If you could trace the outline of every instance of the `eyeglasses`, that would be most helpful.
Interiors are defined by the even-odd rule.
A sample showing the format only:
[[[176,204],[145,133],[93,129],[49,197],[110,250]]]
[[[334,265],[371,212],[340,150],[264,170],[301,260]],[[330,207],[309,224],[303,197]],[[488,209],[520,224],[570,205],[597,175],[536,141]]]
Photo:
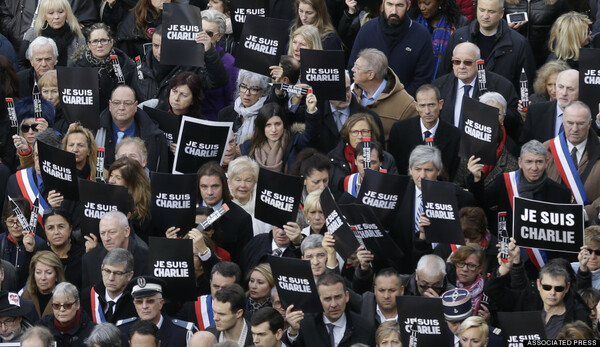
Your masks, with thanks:
[[[210,31],[205,31],[206,33],[209,37],[213,37],[214,36],[214,32]]]
[[[26,124],[22,124],[21,127],[21,131],[24,133],[26,133],[30,131],[30,129],[35,132],[37,132],[38,131],[37,126],[38,128],[38,124],[36,123],[34,123],[30,125]]]
[[[0,328],[4,326],[8,328],[12,327],[16,320],[17,319],[12,318],[9,318],[4,321],[0,322]]]
[[[111,277],[109,276],[114,275],[117,277],[121,277],[129,273],[129,272],[116,271],[112,271],[106,268],[104,268],[101,270],[106,276]]]
[[[9,219],[5,220],[6,225],[9,227],[16,227],[20,224],[18,220],[7,220]]]
[[[125,102],[119,101],[112,101],[111,99],[110,103],[116,107],[121,107],[119,106],[123,105],[127,107],[130,107],[134,105],[136,103],[133,101],[123,101]]]
[[[98,44],[105,45],[111,41],[111,39],[95,39],[97,40],[88,41],[91,45],[96,46],[100,45]]]
[[[76,302],[75,300],[75,302],[67,303],[59,304],[61,303],[52,303],[52,306],[53,310],[59,310],[64,307],[65,310],[70,310]]]
[[[475,269],[479,268],[479,265],[471,263],[467,263],[463,261],[460,261],[456,263],[456,265],[457,267],[463,269],[466,265],[470,271],[477,270]]]
[[[349,131],[350,135],[354,137],[360,136],[359,135],[359,134],[363,136],[364,137],[370,136],[371,132],[371,130],[367,129],[364,129],[360,130],[353,130]]]
[[[137,298],[133,300],[133,301],[135,305],[141,305],[145,302],[150,305],[154,304],[157,300],[160,300],[157,298]]]
[[[565,286],[554,286],[546,284],[542,284],[542,289],[545,291],[551,291],[553,288],[555,291],[556,292],[562,292],[565,290]]]
[[[262,89],[260,88],[253,87],[249,87],[243,84],[240,84],[239,89],[239,90],[241,94],[245,94],[249,92],[251,95],[255,95],[262,91]]]
[[[419,281],[417,284],[421,289],[425,290],[430,288],[436,291],[443,289],[443,284],[437,283],[433,284],[429,284],[429,283],[423,281]]]
[[[470,60],[464,60],[456,59],[452,59],[452,64],[456,66],[458,66],[462,63],[463,64],[467,67],[468,67],[472,66],[475,62],[476,61]]]
[[[591,254],[595,254],[596,256],[600,256],[600,249],[592,249],[588,247],[587,249],[590,254],[591,256]]]

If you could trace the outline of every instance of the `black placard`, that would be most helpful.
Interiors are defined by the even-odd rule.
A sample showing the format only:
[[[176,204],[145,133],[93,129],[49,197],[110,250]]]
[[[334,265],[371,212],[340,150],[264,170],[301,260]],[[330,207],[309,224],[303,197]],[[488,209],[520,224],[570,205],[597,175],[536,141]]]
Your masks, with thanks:
[[[322,306],[319,297],[309,261],[285,257],[277,257],[269,256],[269,261],[277,289],[278,294],[283,307],[286,308],[293,303],[295,310],[301,310],[305,313],[310,312],[322,312]]]
[[[160,64],[169,65],[198,66],[205,66],[204,61],[204,45],[196,43],[195,39],[197,35],[202,29],[202,20],[201,11],[198,7],[187,4],[164,3],[163,7],[162,22],[162,40],[161,47]]]
[[[585,103],[590,109],[593,115],[599,114],[598,104],[599,100],[597,95],[600,95],[600,49],[596,48],[580,48],[579,65],[579,100]]]
[[[122,186],[99,183],[80,179],[78,183],[80,195],[78,207],[82,217],[81,222],[81,229],[83,235],[95,234],[99,238],[99,221],[105,213],[112,211],[120,211],[126,215],[129,211],[128,203],[129,199],[129,194],[127,188]]]
[[[465,244],[459,216],[459,210],[456,195],[455,185],[453,183],[424,180],[421,179],[423,208],[426,217],[430,219],[431,225],[426,228],[426,242],[437,243],[458,244],[463,245]]]
[[[98,68],[86,67],[65,67],[57,66],[57,82],[59,93],[66,119],[70,123],[79,122],[85,127],[95,132],[100,127],[99,118],[99,87]]]
[[[162,130],[166,138],[169,147],[174,143],[176,143],[180,125],[179,117],[171,113],[153,108],[144,105],[143,109],[150,117],[153,120],[157,123],[160,130]]]
[[[392,259],[402,257],[403,253],[393,240],[384,229],[371,207],[363,205],[353,204],[341,205],[339,207],[350,225],[354,229],[357,236],[360,237],[366,248],[372,252],[377,257],[388,258]]]
[[[171,239],[160,237],[150,237],[149,242],[149,252],[150,268],[153,276],[163,280],[168,284],[164,290],[164,297],[178,302],[187,301],[193,301],[197,299],[196,290],[196,283],[193,254],[193,244],[191,239]]]
[[[335,201],[328,186],[321,194],[320,199],[321,206],[325,217],[325,222],[328,232],[334,236],[335,242],[335,249],[343,259],[348,259],[358,248],[360,244],[356,236],[350,227],[341,211],[335,202]]]
[[[519,246],[526,247],[568,252],[578,253],[583,245],[584,221],[583,206],[574,204],[564,204],[552,203],[528,199],[519,197],[514,197],[513,222],[513,236]]]
[[[282,228],[288,222],[296,220],[296,216],[301,198],[303,187],[303,179],[298,176],[291,176],[260,168],[259,176],[257,182],[257,187],[255,201],[255,217],[260,220],[268,224]]]
[[[398,321],[400,326],[401,337],[403,346],[429,347],[432,346],[443,346],[448,345],[447,329],[443,311],[443,306],[441,298],[433,298],[417,296],[397,296]]]
[[[161,235],[170,227],[176,227],[181,229],[180,235],[184,235],[195,226],[195,210],[197,198],[197,174],[191,174],[179,175],[151,172],[151,189],[152,199],[151,208],[153,220],[153,226],[156,232]],[[172,183],[177,182],[177,184]]]
[[[240,40],[241,34],[248,15],[264,17],[268,17],[268,8],[269,10],[268,0],[231,0],[229,3],[230,15],[234,38],[236,42]]]
[[[270,76],[269,66],[275,65],[279,65],[280,56],[285,53],[285,44],[288,38],[288,30],[289,22],[284,20],[248,15],[245,22],[236,52],[235,66],[241,69],[245,69],[266,76]]]
[[[492,165],[496,165],[496,152],[499,123],[498,116],[499,112],[498,108],[484,104],[472,98],[463,97],[463,114],[464,128],[461,133],[461,139],[459,152],[459,156],[468,159],[473,155],[477,158],[481,158],[480,164]]]
[[[226,146],[231,130],[233,123],[229,122],[221,122],[204,120],[186,116],[183,116],[180,126],[177,144],[177,150],[174,161],[172,173],[176,174],[187,173],[196,173],[200,166],[207,162],[212,161],[222,162]]]
[[[55,190],[63,195],[65,199],[77,201],[79,197],[78,186],[78,178],[76,174],[76,163],[75,154],[54,147],[46,144],[41,141],[37,141],[40,170],[44,186],[46,191]]]
[[[363,204],[371,207],[381,222],[385,230],[390,230],[394,222],[395,216],[409,181],[411,178],[408,176],[393,175],[372,170],[365,170],[364,177],[357,197],[357,201]]]
[[[324,50],[300,49],[301,63],[301,70],[302,82],[311,86],[315,95],[321,100],[346,100],[345,73],[345,56],[343,50]]]
[[[498,312],[498,317],[504,338],[510,347],[521,347],[525,346],[524,341],[541,340],[546,338],[545,326],[540,311],[531,311],[527,312]]]

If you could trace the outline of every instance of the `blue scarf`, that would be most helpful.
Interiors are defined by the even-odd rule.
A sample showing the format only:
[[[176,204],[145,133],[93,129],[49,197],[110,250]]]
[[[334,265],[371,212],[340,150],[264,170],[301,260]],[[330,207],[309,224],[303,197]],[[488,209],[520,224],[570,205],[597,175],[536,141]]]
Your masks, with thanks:
[[[455,27],[448,24],[446,19],[444,15],[442,15],[439,20],[436,27],[433,28],[431,35],[433,48],[435,68],[434,70],[433,79],[437,77],[438,68],[443,56],[450,37],[454,31]],[[430,31],[429,22],[420,13],[416,19],[416,21],[424,26]]]

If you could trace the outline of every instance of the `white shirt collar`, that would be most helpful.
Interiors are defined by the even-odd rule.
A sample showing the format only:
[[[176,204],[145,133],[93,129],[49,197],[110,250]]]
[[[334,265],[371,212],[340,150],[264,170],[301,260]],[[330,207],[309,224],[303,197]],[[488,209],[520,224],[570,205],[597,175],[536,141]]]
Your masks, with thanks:
[[[575,146],[568,141],[569,140],[566,141],[567,143],[569,154],[570,154],[574,146],[575,147],[577,148],[577,155],[578,163],[582,162],[581,161],[581,159],[585,151],[585,149],[587,142],[587,137],[585,140],[576,146]]]
[[[382,323],[386,321],[397,321],[398,319],[398,314],[396,314],[396,316],[390,319],[386,318],[380,309],[379,305],[376,305],[376,312],[380,319],[381,324]]]
[[[123,292],[120,293],[117,297],[113,299],[108,295],[108,291],[106,289],[105,292],[105,299],[107,303],[110,301],[114,301],[115,303],[116,304],[123,294]]]
[[[330,321],[324,314],[323,316],[323,320],[326,325],[328,324],[332,324],[336,327],[341,328],[345,328],[347,319],[345,313],[343,313],[341,317],[337,320],[334,322]]]
[[[161,313],[160,318],[160,319],[157,325],[158,328],[160,329],[164,321],[164,318]]]
[[[438,118],[435,125],[430,129],[427,129],[423,122],[423,121],[421,118],[420,121],[421,133],[423,137],[423,135],[425,131],[429,131],[431,132],[431,136],[434,137],[435,134],[439,125],[439,116]]]

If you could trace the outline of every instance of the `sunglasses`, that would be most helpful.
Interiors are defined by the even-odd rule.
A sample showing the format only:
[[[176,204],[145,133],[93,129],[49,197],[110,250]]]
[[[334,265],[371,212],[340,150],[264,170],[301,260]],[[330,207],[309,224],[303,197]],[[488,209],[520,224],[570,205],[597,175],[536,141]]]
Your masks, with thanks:
[[[551,291],[553,288],[555,291],[556,292],[562,292],[565,290],[565,286],[553,286],[545,284],[542,284],[542,289],[545,291]]]
[[[209,37],[213,37],[214,33],[215,32],[209,31],[205,31],[206,33]]]
[[[600,249],[592,249],[588,247],[587,249],[591,256],[592,253],[596,255],[596,256],[600,256]]]
[[[22,124],[21,127],[21,131],[24,133],[26,133],[30,131],[30,129],[35,132],[36,132],[39,130],[37,129],[38,125],[39,124],[35,123],[30,125],[26,124]]]
[[[476,62],[471,60],[466,60],[452,59],[452,64],[456,66],[460,65],[462,63],[467,67],[473,66],[472,65]]]
[[[67,310],[71,309],[76,302],[71,302],[73,303],[62,303],[64,304],[56,303],[52,303],[52,308],[55,310],[60,310],[62,306],[66,310]]]

